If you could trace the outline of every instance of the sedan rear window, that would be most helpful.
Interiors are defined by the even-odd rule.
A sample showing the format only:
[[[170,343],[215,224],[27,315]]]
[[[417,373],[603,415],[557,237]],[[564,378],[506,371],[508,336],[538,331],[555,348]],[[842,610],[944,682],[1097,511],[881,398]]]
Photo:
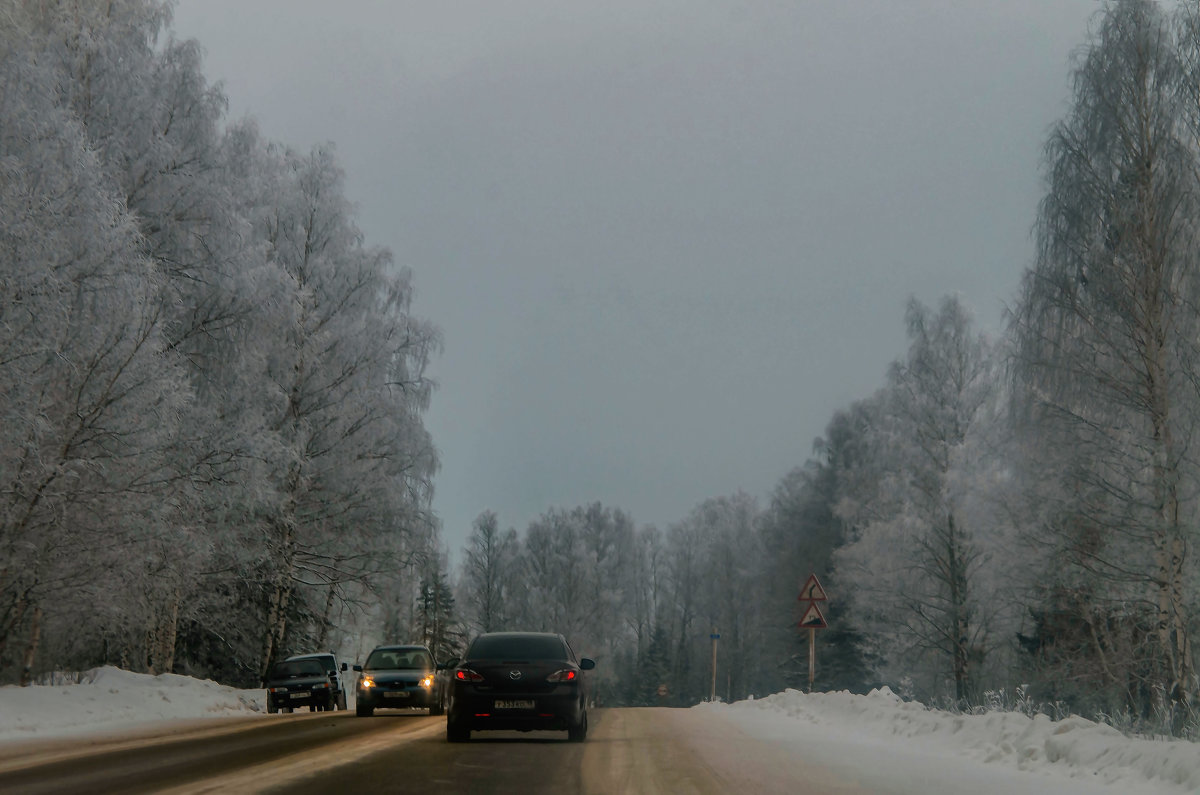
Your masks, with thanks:
[[[379,670],[404,669],[423,669],[428,670],[434,668],[433,659],[425,649],[377,649],[370,654],[364,667],[368,669]]]
[[[467,659],[510,660],[565,660],[569,659],[562,641],[556,637],[548,636],[481,636],[473,642],[467,654]]]

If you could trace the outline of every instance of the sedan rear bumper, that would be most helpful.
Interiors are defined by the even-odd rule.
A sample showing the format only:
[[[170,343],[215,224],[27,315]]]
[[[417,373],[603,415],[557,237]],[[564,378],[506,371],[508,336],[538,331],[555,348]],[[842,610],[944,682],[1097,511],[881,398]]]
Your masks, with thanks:
[[[574,687],[564,692],[529,694],[497,693],[454,693],[448,714],[450,722],[471,730],[565,730],[581,722],[584,712],[579,692]]]

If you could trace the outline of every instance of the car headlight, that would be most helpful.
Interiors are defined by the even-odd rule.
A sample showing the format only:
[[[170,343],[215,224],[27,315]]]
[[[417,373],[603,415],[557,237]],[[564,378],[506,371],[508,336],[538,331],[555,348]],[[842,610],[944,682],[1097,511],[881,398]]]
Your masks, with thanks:
[[[364,689],[368,689],[374,687],[375,683],[371,677],[364,677],[359,684],[360,688]]]
[[[316,690],[317,689],[326,689],[330,688],[330,684],[328,682],[314,685],[312,689]]]
[[[424,688],[428,688],[432,687],[434,678],[431,674],[430,676],[426,676],[420,680],[420,686]]]

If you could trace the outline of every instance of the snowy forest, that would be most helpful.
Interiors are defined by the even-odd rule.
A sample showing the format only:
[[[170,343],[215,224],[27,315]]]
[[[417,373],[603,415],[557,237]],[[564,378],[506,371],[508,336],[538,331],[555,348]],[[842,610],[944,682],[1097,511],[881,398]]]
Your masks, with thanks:
[[[250,121],[228,121],[224,96],[204,78],[199,43],[171,36],[169,4],[148,0],[0,4],[0,461],[0,670],[4,682],[107,663],[146,672],[175,671],[251,687],[279,655],[332,647],[352,656],[374,641],[425,641],[447,660],[476,632],[505,629],[556,630],[598,663],[594,689],[600,705],[689,705],[710,697],[713,631],[718,632],[716,696],[727,701],[808,685],[808,634],[798,630],[800,585],[815,572],[830,596],[817,640],[816,689],[863,691],[884,683],[907,697],[965,708],[1015,700],[1191,737],[1200,735],[1195,639],[1200,632],[1200,458],[1200,52],[1200,9],[1141,0],[1107,1],[1080,40],[1067,112],[1045,140],[1042,203],[1030,209],[1037,247],[999,336],[979,331],[963,297],[907,304],[907,343],[874,392],[843,408],[763,500],[742,492],[712,497],[666,528],[643,526],[618,506],[551,507],[521,531],[483,510],[453,566],[430,503],[439,461],[422,416],[435,395],[426,371],[441,342],[436,323],[413,314],[413,275],[362,237],[331,147],[301,153],[265,138]]]

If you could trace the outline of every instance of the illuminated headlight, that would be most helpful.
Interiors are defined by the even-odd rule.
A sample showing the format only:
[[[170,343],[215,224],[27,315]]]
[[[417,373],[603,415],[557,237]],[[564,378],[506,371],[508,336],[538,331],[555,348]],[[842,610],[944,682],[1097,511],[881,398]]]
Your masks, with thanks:
[[[369,677],[365,677],[360,681],[359,686],[364,689],[368,689],[375,686],[373,679]]]
[[[428,688],[432,687],[434,678],[433,676],[426,676],[420,680],[420,686],[424,688]]]

